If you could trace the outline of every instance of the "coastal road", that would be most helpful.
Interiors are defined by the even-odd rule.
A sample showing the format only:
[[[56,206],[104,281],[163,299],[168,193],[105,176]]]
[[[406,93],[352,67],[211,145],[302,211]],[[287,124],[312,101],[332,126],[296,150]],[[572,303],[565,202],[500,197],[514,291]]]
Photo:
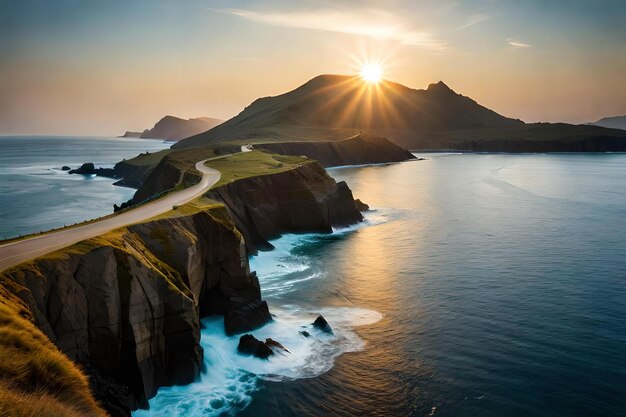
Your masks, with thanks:
[[[225,157],[231,155],[224,155],[219,157],[210,158],[196,163],[195,168],[202,173],[202,178],[199,183],[180,191],[172,192],[164,197],[141,205],[110,217],[99,220],[83,225],[51,232],[43,235],[38,235],[17,241],[0,245],[0,271],[29,260],[68,246],[83,240],[95,237],[117,228],[140,222],[171,210],[174,205],[182,205],[202,195],[218,182],[221,176],[220,172],[204,165],[208,161]]]

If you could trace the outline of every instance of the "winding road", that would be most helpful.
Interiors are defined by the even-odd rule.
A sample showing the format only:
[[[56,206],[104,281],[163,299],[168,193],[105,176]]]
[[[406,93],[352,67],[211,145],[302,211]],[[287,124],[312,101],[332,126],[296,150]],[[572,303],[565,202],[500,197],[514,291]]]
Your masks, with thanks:
[[[83,240],[95,237],[117,228],[140,222],[171,210],[173,206],[186,203],[202,195],[218,182],[221,176],[220,172],[204,165],[208,161],[226,157],[231,155],[225,155],[211,158],[196,163],[195,168],[203,174],[201,182],[183,190],[171,193],[160,199],[146,203],[113,216],[105,218],[80,226],[59,230],[13,242],[0,245],[0,271],[29,260],[68,246]]]

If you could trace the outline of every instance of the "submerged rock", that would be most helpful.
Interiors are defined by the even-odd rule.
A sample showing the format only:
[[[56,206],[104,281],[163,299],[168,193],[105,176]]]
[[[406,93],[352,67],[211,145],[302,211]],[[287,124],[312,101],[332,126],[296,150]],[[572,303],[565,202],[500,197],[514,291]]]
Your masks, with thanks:
[[[66,171],[68,171],[72,169],[68,166],[64,165],[65,166],[62,166],[61,170]]]
[[[239,341],[238,348],[237,347],[238,352],[247,355],[252,355],[259,358],[263,359],[267,359],[269,356],[273,355],[273,351],[263,342],[257,339],[251,334],[246,334],[241,336]]]
[[[333,332],[332,328],[330,326],[326,320],[322,315],[319,315],[313,323],[313,326],[318,329],[326,333],[332,334]]]
[[[299,334],[300,334],[305,337],[310,337],[310,333],[308,331],[304,330],[300,331],[299,330]]]

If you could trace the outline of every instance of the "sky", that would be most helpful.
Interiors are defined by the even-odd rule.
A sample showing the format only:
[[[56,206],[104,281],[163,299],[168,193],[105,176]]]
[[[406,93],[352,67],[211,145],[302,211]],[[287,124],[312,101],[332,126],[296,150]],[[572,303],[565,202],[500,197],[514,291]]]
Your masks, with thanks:
[[[34,134],[116,136],[127,130],[144,130],[167,114],[186,118],[204,116],[229,119],[257,98],[284,93],[323,73],[356,74],[364,62],[383,62],[384,78],[415,88],[424,88],[440,79],[457,92],[470,97],[501,114],[531,122],[540,121],[582,123],[626,113],[626,0],[342,0],[257,1],[245,0],[0,0],[0,134]]]

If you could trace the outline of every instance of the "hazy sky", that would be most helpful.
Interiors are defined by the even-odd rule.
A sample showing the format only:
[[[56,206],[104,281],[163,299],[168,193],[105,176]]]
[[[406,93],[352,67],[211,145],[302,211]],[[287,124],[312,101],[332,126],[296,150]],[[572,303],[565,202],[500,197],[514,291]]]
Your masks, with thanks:
[[[358,61],[385,60],[385,78],[416,88],[425,88],[429,83],[442,80],[455,90],[504,115],[531,121],[587,122],[606,116],[626,114],[626,0],[425,0],[347,1],[77,0],[0,0],[0,133],[119,135],[126,130],[140,130],[151,126],[165,114],[187,117],[206,116],[228,119],[258,97],[283,93],[322,73],[358,73]]]

